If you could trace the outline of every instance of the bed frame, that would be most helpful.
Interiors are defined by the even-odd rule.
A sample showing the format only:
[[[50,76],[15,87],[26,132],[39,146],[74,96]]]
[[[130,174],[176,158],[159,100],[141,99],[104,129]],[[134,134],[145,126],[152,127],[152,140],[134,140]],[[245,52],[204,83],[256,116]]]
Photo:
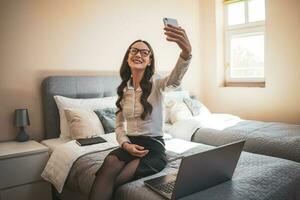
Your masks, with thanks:
[[[75,98],[96,98],[112,96],[116,95],[116,88],[120,83],[121,79],[116,75],[114,76],[51,76],[44,79],[42,83],[42,107],[43,111],[44,125],[45,139],[58,138],[60,133],[60,127],[59,114],[57,106],[53,97],[55,95],[61,95],[66,97]],[[87,197],[79,193],[68,190],[68,188],[64,188],[62,194],[58,194],[56,190],[52,187],[53,199],[60,199],[65,200],[70,199],[79,200],[87,199]]]

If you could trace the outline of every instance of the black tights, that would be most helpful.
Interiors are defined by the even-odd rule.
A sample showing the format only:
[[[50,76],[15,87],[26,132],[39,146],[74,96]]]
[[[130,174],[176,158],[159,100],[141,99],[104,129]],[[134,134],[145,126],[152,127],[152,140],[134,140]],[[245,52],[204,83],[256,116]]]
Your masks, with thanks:
[[[127,164],[126,165],[124,161],[120,161],[115,155],[110,155],[105,158],[105,159],[96,177],[90,193],[89,200],[111,200],[113,197],[114,190],[119,186],[124,184],[128,182],[132,179],[141,159],[136,159],[132,161]]]

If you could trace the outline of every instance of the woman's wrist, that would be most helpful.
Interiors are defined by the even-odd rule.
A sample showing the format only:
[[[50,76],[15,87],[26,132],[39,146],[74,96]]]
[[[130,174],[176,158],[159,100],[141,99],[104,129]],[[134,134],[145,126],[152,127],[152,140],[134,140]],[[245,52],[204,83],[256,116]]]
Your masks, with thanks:
[[[122,148],[126,150],[126,147],[129,143],[130,145],[130,143],[126,141],[126,143],[125,141],[122,145]]]
[[[185,60],[189,60],[190,59],[192,55],[191,56],[191,52],[181,52],[180,57]]]

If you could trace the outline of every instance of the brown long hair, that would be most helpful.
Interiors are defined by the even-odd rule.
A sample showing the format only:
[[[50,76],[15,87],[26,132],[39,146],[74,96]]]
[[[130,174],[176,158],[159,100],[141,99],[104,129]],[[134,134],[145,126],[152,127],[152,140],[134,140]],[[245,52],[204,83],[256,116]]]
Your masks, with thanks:
[[[146,67],[143,77],[140,83],[140,88],[141,86],[142,92],[141,98],[140,100],[144,110],[141,116],[141,119],[145,119],[148,114],[150,115],[152,112],[153,107],[152,106],[147,100],[151,92],[152,87],[152,83],[150,80],[155,71],[155,64],[154,53],[152,48],[150,44],[146,41],[140,40],[136,40],[129,46],[123,59],[122,64],[120,68],[120,76],[122,80],[120,84],[117,89],[118,99],[116,103],[117,108],[118,106],[118,112],[117,110],[116,114],[121,111],[122,111],[122,107],[120,103],[123,97],[123,93],[124,89],[127,85],[127,82],[130,80],[131,76],[131,70],[127,62],[129,51],[132,45],[138,42],[142,42],[146,44],[150,50],[150,56],[151,60],[150,64],[151,65]]]

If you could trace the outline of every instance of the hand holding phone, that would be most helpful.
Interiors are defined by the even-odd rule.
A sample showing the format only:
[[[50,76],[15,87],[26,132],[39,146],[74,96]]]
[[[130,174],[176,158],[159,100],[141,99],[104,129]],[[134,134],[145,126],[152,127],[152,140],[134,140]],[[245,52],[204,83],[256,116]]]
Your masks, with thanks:
[[[163,18],[164,25],[167,26],[169,24],[173,26],[178,27],[178,23],[176,19],[170,18]]]
[[[178,23],[176,19],[168,18],[163,18],[163,20],[165,27],[164,26],[165,33],[163,33],[167,36],[166,39],[167,41],[174,42],[179,46],[182,51],[180,55],[184,60],[186,60],[190,58],[192,49],[187,35],[184,29],[183,28],[178,26]],[[173,25],[171,26],[167,26],[168,24]]]

